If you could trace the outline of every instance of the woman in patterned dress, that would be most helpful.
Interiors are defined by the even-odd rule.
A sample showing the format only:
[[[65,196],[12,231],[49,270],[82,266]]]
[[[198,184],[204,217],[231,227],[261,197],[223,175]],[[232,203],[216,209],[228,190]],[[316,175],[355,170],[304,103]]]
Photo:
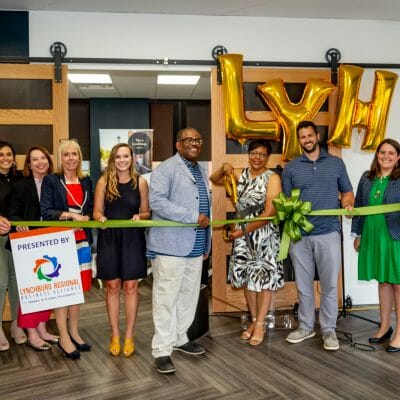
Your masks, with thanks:
[[[252,250],[247,244],[246,238],[241,228],[237,226],[229,235],[234,240],[229,265],[229,278],[233,288],[243,288],[252,320],[251,324],[241,335],[241,339],[249,341],[250,345],[258,345],[263,342],[265,331],[265,317],[271,305],[272,293],[284,285],[282,264],[277,259],[279,248],[279,228],[268,221],[247,223],[246,227]],[[237,209],[242,211],[253,207],[247,218],[274,216],[275,210],[272,201],[281,191],[280,177],[272,171],[267,169],[267,160],[270,153],[270,143],[265,140],[255,140],[249,144],[249,167],[244,169],[240,176],[237,187],[238,195]],[[224,162],[221,167],[210,176],[210,180],[216,184],[223,184],[224,175],[231,175],[235,171],[230,164]]]
[[[58,150],[56,172],[45,177],[42,184],[40,203],[43,220],[62,220],[85,221],[90,220],[93,209],[93,193],[91,179],[82,172],[82,154],[79,144],[72,140],[66,140],[61,143]],[[80,304],[57,308],[54,311],[60,338],[58,344],[65,356],[74,359],[80,358],[80,352],[90,351],[91,346],[83,341],[79,333],[78,327],[80,311]],[[90,291],[92,278],[90,245],[92,241],[92,236],[90,230],[84,229],[75,229],[74,231],[81,273],[81,279],[83,291]]]
[[[386,214],[372,215],[365,217],[355,217],[352,222],[352,232],[357,235],[354,241],[354,248],[359,252],[358,261],[358,279],[368,281],[374,279],[380,282],[378,286],[381,322],[378,330],[373,337],[369,338],[370,343],[379,343],[393,336],[389,345],[386,350],[390,352],[400,352],[400,212]],[[392,139],[385,139],[378,145],[370,170],[364,173],[359,181],[355,202],[356,207],[372,205],[378,205],[396,203],[400,203],[400,144]],[[394,303],[396,322],[394,334],[391,325],[391,314]]]

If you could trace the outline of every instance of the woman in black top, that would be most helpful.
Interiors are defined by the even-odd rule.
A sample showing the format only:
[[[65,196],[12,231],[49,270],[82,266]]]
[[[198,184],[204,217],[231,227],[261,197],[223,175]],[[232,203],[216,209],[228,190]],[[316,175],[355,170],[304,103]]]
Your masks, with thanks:
[[[26,155],[23,171],[24,178],[15,183],[11,197],[11,204],[9,210],[9,216],[10,220],[19,221],[41,220],[40,203],[40,199],[41,185],[44,177],[53,171],[53,163],[49,152],[41,146],[33,146],[28,151]],[[58,337],[47,332],[46,323],[50,319],[51,310],[45,310],[37,312],[22,314],[20,309],[18,316],[18,326],[27,330],[28,338],[28,344],[36,350],[50,350],[50,343],[58,343]],[[20,232],[30,231],[28,226],[19,226],[15,229]]]
[[[10,329],[11,336],[17,344],[22,344],[26,342],[27,338],[23,330],[17,326],[18,298],[18,293],[16,277],[11,252],[5,247],[8,240],[8,235],[4,235],[0,237],[0,315],[3,312],[6,292],[8,291],[12,321]],[[13,183],[21,176],[16,171],[15,152],[12,146],[6,142],[0,142],[0,216],[8,218],[10,203],[10,199]],[[4,351],[9,349],[9,343],[0,324],[0,351]]]
[[[134,351],[134,329],[139,299],[138,288],[138,280],[147,276],[147,268],[145,255],[146,247],[144,229],[140,228],[118,228],[99,230],[97,246],[97,278],[106,280],[106,298],[107,308],[111,331],[111,338],[109,349],[110,354],[117,357],[120,353],[120,331],[119,326],[120,292],[123,286],[125,298],[126,326],[123,353],[125,357],[130,357]],[[109,219],[130,219],[135,220],[148,219],[150,215],[148,201],[148,187],[146,181],[138,175],[135,166],[132,149],[127,144],[121,143],[114,146],[110,154],[106,171],[97,184],[95,194],[94,219],[101,221]]]

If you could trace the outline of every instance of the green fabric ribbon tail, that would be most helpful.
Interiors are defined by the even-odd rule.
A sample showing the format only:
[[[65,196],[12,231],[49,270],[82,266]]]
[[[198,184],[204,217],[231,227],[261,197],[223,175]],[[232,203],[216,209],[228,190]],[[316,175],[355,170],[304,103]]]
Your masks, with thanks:
[[[278,257],[278,262],[286,258],[289,250],[290,240],[297,241],[302,238],[301,229],[308,233],[310,233],[314,227],[307,219],[305,216],[311,212],[311,202],[304,202],[299,199],[300,195],[300,189],[293,189],[291,193],[291,197],[287,198],[285,194],[281,192],[277,198],[272,201],[276,210],[276,215],[272,219],[272,223],[278,224],[284,220],[284,225],[280,247],[280,251]]]

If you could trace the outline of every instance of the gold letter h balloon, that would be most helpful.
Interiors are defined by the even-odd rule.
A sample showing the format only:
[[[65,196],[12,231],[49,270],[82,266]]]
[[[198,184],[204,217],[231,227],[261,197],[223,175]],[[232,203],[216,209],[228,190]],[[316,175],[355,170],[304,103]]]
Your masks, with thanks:
[[[359,67],[348,65],[343,65],[339,67],[339,90],[337,107],[336,120],[332,135],[328,142],[337,145],[344,147],[351,147],[352,129],[356,127],[365,129],[365,135],[362,147],[363,150],[376,150],[380,142],[384,139],[389,108],[391,100],[398,76],[397,74],[386,71],[375,71],[375,80],[371,102],[363,102],[358,99],[359,91],[363,69]]]

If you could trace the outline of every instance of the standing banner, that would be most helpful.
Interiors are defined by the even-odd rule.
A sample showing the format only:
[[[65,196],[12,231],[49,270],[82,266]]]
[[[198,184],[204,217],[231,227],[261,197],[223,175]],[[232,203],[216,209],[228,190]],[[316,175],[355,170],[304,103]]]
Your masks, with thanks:
[[[110,152],[114,145],[120,143],[127,143],[133,150],[137,170],[141,176],[152,171],[152,161],[153,151],[152,147],[153,135],[153,129],[99,129],[100,157],[102,171],[105,169]]]
[[[10,234],[11,247],[16,273],[21,309],[22,314],[79,304],[84,302],[76,244],[72,228],[57,228],[51,227],[32,230],[25,232],[19,232]]]

